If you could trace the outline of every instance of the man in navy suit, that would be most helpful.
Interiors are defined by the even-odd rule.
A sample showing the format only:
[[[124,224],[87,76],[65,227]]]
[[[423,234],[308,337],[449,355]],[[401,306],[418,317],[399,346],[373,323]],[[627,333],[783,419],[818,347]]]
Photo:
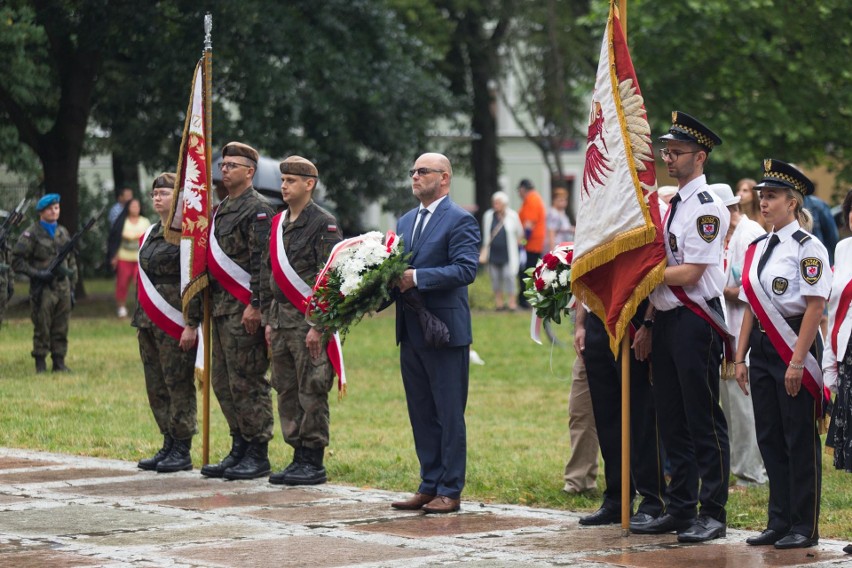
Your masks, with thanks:
[[[472,341],[471,320],[467,287],[474,281],[477,271],[480,231],[474,217],[452,201],[449,196],[453,170],[448,159],[440,154],[428,153],[419,156],[409,174],[412,179],[412,192],[421,204],[400,218],[396,233],[403,237],[406,251],[412,253],[410,269],[406,270],[399,283],[400,293],[416,288],[422,297],[425,308],[445,324],[449,332],[449,343],[441,347],[430,347],[422,331],[417,312],[402,299],[397,301],[397,342],[400,346],[401,370],[418,459],[421,466],[421,483],[416,494],[408,500],[392,503],[393,508],[407,510],[423,509],[426,513],[450,513],[458,510],[465,480],[466,458],[466,432],[464,416],[468,392],[469,348]]]

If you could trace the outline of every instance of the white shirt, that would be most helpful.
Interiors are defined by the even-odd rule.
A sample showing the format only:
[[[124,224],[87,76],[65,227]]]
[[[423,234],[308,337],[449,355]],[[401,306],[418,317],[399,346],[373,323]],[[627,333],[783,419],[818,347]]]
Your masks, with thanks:
[[[675,266],[683,264],[695,264],[708,265],[695,286],[683,287],[687,292],[699,295],[708,300],[722,295],[725,279],[722,262],[724,239],[729,226],[730,214],[720,198],[708,190],[705,176],[701,175],[679,189],[680,202],[677,206],[670,224],[671,206],[663,222],[663,236],[667,259],[667,266]],[[650,297],[652,303],[659,311],[671,310],[683,305],[667,285],[660,285],[652,293]]]
[[[812,235],[802,230],[798,222],[794,221],[757,243],[752,263],[759,262],[773,234],[778,234],[779,244],[775,246],[759,277],[759,283],[770,299],[772,304],[784,318],[799,316],[805,313],[807,305],[806,297],[813,296],[828,298],[832,283],[832,275],[826,247]],[[793,235],[797,230],[812,237],[801,244]],[[742,288],[738,298],[747,302],[745,292]]]
[[[831,345],[831,335],[836,324],[836,319],[840,305],[840,296],[852,278],[852,238],[847,238],[838,243],[835,250],[835,264],[831,291],[828,308],[829,320],[828,328],[829,336],[825,338],[825,347],[823,359],[824,380],[826,385],[836,391],[836,381],[838,370],[838,361],[842,361],[845,357],[852,329],[852,307],[848,310],[844,321],[840,322],[837,340],[837,353],[835,353]]]
[[[737,287],[741,286],[745,254],[749,244],[765,233],[764,229],[756,222],[741,214],[740,219],[729,241],[725,256],[725,263],[726,287]],[[746,307],[746,303],[725,301],[723,296],[723,302],[726,308],[726,321],[729,331],[735,338],[736,345]]]
[[[422,221],[423,227],[419,238],[422,238],[422,233],[426,228],[429,222],[433,216],[438,206],[448,195],[445,195],[433,201],[428,207],[425,207],[421,204],[418,210],[412,232],[412,236],[416,234],[418,226]],[[412,276],[413,278],[414,284],[416,287],[418,282],[417,277],[417,270],[415,269]],[[421,215],[420,212],[424,209],[428,209],[429,214],[425,215]],[[417,243],[412,242],[412,246]]]

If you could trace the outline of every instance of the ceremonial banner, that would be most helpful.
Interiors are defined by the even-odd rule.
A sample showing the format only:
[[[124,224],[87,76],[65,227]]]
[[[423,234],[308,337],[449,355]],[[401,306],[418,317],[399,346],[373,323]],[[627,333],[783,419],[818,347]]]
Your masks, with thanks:
[[[207,261],[209,238],[209,198],[210,164],[209,137],[206,131],[204,88],[204,59],[195,68],[190,99],[185,122],[178,163],[177,178],[171,213],[165,229],[165,237],[168,241],[181,247],[181,288],[184,312],[191,298],[208,286]]]
[[[653,151],[644,103],[615,5],[612,0],[602,47],[590,112],[586,156],[577,220],[572,268],[572,292],[604,322],[614,355],[636,308],[662,280],[666,263],[656,185]]]

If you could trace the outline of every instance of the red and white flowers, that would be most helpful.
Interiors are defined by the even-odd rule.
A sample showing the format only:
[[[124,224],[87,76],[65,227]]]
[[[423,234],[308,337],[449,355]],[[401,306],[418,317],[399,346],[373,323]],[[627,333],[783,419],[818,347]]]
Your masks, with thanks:
[[[552,320],[559,325],[563,313],[567,308],[572,297],[571,288],[571,264],[573,257],[573,243],[561,243],[550,252],[544,255],[538,262],[535,268],[528,269],[526,273],[529,277],[525,281],[526,288],[524,295],[535,311],[537,316],[543,320]]]

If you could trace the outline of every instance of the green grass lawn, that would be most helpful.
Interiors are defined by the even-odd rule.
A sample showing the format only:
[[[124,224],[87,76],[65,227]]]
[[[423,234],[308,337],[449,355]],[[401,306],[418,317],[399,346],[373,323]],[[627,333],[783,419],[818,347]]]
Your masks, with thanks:
[[[114,316],[110,281],[87,282],[88,299],[80,301],[72,320],[67,361],[74,374],[35,376],[31,351],[31,324],[24,304],[25,286],[20,286],[0,335],[0,446],[35,449],[135,461],[156,451],[162,442],[148,407],[134,329]],[[561,492],[563,465],[570,455],[567,416],[573,349],[568,349],[569,330],[564,325],[559,331],[565,346],[538,346],[528,338],[529,316],[525,313],[498,313],[491,310],[486,278],[481,278],[472,291],[475,346],[487,365],[471,367],[469,404],[466,415],[468,432],[468,471],[464,499],[576,510],[593,510],[599,505],[600,493],[572,497]],[[332,483],[413,492],[419,483],[418,469],[399,371],[398,350],[395,345],[393,309],[384,314],[366,319],[349,334],[344,350],[349,388],[342,402],[331,397],[331,442],[326,463]],[[833,469],[829,455],[824,458],[821,535],[844,539],[852,536],[852,478]],[[728,516],[731,527],[764,529],[768,489],[764,487],[731,491]],[[211,393],[211,461],[218,461],[229,447],[228,428]],[[269,450],[274,469],[288,464],[290,454],[277,431]],[[201,460],[201,436],[192,451],[197,466]]]

